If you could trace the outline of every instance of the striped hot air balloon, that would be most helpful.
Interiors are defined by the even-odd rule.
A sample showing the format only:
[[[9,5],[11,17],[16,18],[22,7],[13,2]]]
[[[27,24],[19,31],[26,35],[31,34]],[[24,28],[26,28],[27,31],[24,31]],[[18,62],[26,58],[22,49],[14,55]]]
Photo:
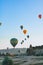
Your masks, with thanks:
[[[10,41],[11,45],[14,47],[17,45],[18,41],[16,38],[12,38]]]

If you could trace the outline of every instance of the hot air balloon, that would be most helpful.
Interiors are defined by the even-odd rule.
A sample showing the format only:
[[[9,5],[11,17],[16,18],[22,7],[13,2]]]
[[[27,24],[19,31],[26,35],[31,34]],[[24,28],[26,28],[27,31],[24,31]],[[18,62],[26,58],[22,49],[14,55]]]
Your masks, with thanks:
[[[18,41],[16,38],[12,38],[10,41],[11,45],[14,47],[17,45]]]
[[[0,23],[0,27],[2,25],[1,21]]]
[[[27,38],[29,38],[29,35],[27,35]]]
[[[22,41],[21,44],[23,44]]]
[[[23,42],[20,43],[23,44]]]
[[[41,13],[40,15],[39,13],[38,18],[41,19],[42,17]]]
[[[22,40],[21,44],[25,43],[24,42],[24,40]]]
[[[24,41],[25,40],[22,40],[22,44]]]
[[[26,34],[27,32],[27,30],[23,30],[23,33]]]
[[[25,39],[26,41],[26,38]]]
[[[21,30],[23,29],[23,25],[20,26]]]

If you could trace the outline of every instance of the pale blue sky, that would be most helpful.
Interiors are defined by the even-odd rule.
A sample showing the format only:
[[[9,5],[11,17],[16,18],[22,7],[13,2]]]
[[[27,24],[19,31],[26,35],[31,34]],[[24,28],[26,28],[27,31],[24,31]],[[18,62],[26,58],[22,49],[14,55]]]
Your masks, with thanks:
[[[16,47],[20,48],[18,47],[22,48],[25,47],[29,47],[30,43],[31,44],[34,46],[39,45],[43,45],[43,0],[0,0],[0,22],[2,22],[2,26],[0,26],[0,48],[7,48],[7,47],[11,48],[12,46],[10,43],[10,39],[14,37],[18,39],[19,41],[17,46],[15,47],[18,48]],[[20,25],[23,25],[25,30],[26,28],[28,31],[27,35],[28,33],[30,36],[30,38],[21,45],[20,43],[23,37],[23,39],[27,36],[23,34],[20,28]],[[38,16],[40,14],[42,14],[42,19],[39,19]]]

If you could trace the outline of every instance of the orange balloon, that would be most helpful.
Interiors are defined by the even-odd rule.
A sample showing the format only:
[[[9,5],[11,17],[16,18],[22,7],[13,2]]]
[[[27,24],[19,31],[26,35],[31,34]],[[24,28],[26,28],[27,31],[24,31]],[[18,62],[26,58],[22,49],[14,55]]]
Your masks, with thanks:
[[[26,34],[27,32],[27,30],[23,30],[23,33]]]

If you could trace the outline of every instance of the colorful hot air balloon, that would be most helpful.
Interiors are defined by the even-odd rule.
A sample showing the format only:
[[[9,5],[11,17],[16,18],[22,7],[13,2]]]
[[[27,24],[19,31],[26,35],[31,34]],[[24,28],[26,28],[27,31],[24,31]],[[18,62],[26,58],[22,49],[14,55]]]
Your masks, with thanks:
[[[27,30],[23,30],[23,33],[26,34],[27,32]]]
[[[40,15],[39,13],[38,18],[41,19],[42,17],[41,13]]]
[[[29,35],[27,35],[27,38],[29,38]]]
[[[18,41],[16,38],[12,38],[10,41],[11,45],[14,47],[17,45]]]
[[[23,29],[23,25],[20,26],[21,30]]]

